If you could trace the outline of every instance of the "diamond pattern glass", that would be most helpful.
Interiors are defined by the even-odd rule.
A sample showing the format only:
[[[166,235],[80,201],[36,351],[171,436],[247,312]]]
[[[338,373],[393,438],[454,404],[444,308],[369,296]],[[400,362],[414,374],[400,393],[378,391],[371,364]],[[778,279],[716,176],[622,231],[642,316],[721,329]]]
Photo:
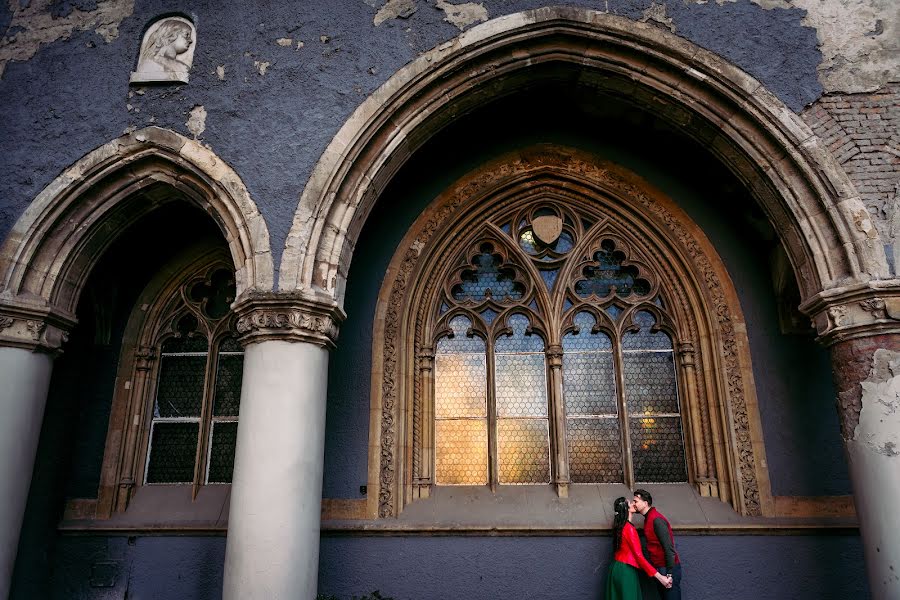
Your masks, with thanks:
[[[645,483],[670,483],[687,481],[681,424],[681,417],[641,417],[629,419],[635,481]]]
[[[216,386],[213,416],[237,416],[239,412],[240,397],[243,371],[243,354],[220,354],[218,360],[218,370],[216,378]]]
[[[651,328],[655,323],[655,319],[651,313],[644,311],[638,311],[633,318],[633,322],[641,328],[638,332],[629,332],[624,335],[622,339],[622,346],[624,350],[673,350],[672,342],[668,334],[662,331],[651,332]]]
[[[619,420],[615,418],[597,419],[570,419],[566,420],[570,477],[573,483],[608,483],[623,482],[622,451]]]
[[[628,352],[623,354],[623,377],[626,402],[630,413],[634,415],[642,414],[679,413],[673,352]]]
[[[593,294],[601,298],[605,297],[614,289],[617,295],[624,298],[629,296],[633,293],[638,296],[646,295],[650,290],[650,282],[640,277],[638,268],[632,265],[626,266],[621,265],[626,258],[624,253],[615,249],[615,244],[610,240],[604,240],[594,255],[595,264],[584,267],[582,274],[585,278],[576,282],[575,293],[582,297],[588,297]]]
[[[527,416],[543,417],[547,415],[547,397],[545,356],[543,352],[543,342],[538,335],[524,335],[529,322],[524,315],[513,315],[508,322],[514,333],[510,336],[502,336],[495,342],[495,394],[498,417]]]
[[[545,370],[545,358],[543,354],[496,354],[495,355],[495,388],[498,417],[531,416],[547,416],[547,398]]]
[[[486,417],[486,387],[487,375],[485,354],[446,354],[438,353],[435,357],[435,415],[438,419],[458,417]]]
[[[600,352],[573,352],[565,351],[563,358],[563,380],[565,407],[567,416],[617,415],[615,375],[612,352],[608,351]]]
[[[234,463],[238,422],[225,422],[213,421],[212,426],[208,473],[207,483],[231,483]]]
[[[501,267],[501,256],[493,252],[493,248],[489,243],[481,246],[481,253],[472,258],[472,264],[474,268],[464,270],[461,276],[462,282],[454,286],[450,292],[456,301],[469,301],[480,302],[488,298],[501,302],[505,300],[519,300],[524,296],[525,288],[523,284],[515,280],[515,270],[509,267]]]
[[[506,484],[529,484],[550,483],[549,447],[549,432],[547,419],[499,419],[497,423],[498,439],[499,482]]]
[[[503,335],[498,338],[495,343],[495,351],[503,353],[512,353],[531,352],[542,353],[544,350],[544,343],[540,335],[533,333],[529,335],[525,333],[529,323],[529,319],[523,315],[519,314],[515,314],[508,319],[508,323],[513,332],[512,335]]]
[[[484,419],[477,420],[435,420],[435,479],[437,484],[483,485],[488,483],[488,456],[487,423]]]
[[[160,366],[156,401],[154,411],[154,417],[172,418],[177,417],[199,417],[203,399],[203,388],[207,356],[174,356],[162,355]]]
[[[193,483],[195,462],[199,431],[199,424],[195,422],[155,422],[152,427],[150,453],[147,469],[146,483]]]
[[[471,326],[471,322],[466,317],[458,316],[450,320],[449,326],[453,333],[453,337],[445,337],[439,340],[435,349],[437,354],[470,353],[479,353],[483,354],[485,351],[485,344],[482,339],[474,335],[468,337],[467,332]]]

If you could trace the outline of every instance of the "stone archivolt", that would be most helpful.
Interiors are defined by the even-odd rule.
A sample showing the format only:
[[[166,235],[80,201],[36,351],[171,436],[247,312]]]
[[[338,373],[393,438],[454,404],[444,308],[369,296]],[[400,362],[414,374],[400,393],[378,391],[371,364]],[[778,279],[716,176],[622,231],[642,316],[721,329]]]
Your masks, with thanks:
[[[483,230],[496,216],[512,214],[526,203],[543,202],[564,210],[567,202],[593,212],[598,222],[605,219],[603,238],[625,231],[638,232],[615,245],[632,248],[628,258],[654,265],[657,276],[647,285],[665,296],[671,318],[659,316],[678,344],[685,438],[690,480],[702,495],[717,496],[748,516],[771,514],[772,504],[758,414],[750,369],[750,358],[739,303],[723,265],[704,236],[676,206],[633,176],[617,167],[570,150],[547,146],[527,150],[486,165],[450,188],[424,214],[403,241],[392,262],[381,293],[378,314],[385,314],[382,330],[376,322],[374,347],[373,387],[373,414],[380,415],[380,426],[371,430],[380,434],[377,479],[369,482],[378,489],[378,516],[396,516],[404,504],[428,493],[420,488],[432,485],[430,437],[430,380],[424,383],[416,373],[417,358],[424,377],[430,376],[430,357],[439,323],[447,320],[434,315],[438,293],[448,294],[447,281],[457,280],[450,273],[463,268],[456,262],[460,244],[478,245],[469,232]],[[582,269],[569,267],[560,273],[558,281],[579,279]],[[536,286],[537,307],[550,307],[544,286]],[[560,342],[551,334],[546,343],[550,355]],[[492,204],[482,199],[501,196],[506,200]],[[599,234],[582,232],[588,242]],[[544,312],[562,314],[561,306]],[[404,414],[411,422],[400,428]],[[567,186],[554,185],[564,177]],[[489,298],[485,303],[501,305]],[[641,276],[650,271],[641,267]]]

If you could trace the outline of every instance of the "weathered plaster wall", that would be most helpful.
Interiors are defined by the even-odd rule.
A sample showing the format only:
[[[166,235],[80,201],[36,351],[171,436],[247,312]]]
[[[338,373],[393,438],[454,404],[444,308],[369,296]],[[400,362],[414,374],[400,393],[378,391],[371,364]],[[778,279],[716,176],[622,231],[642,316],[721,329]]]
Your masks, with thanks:
[[[454,599],[516,600],[526,598],[593,599],[599,597],[611,553],[611,541],[607,536],[565,538],[541,537],[520,538],[488,537],[478,538],[414,537],[410,538],[326,537],[320,543],[319,593],[344,600],[376,591],[395,600]],[[854,536],[727,537],[679,536],[676,541],[685,568],[684,595],[696,600],[779,598],[816,598],[822,600],[864,599],[868,597],[859,539]],[[120,598],[165,598],[169,600],[209,600],[221,597],[225,540],[221,537],[64,537],[58,542],[59,566],[50,576],[44,597],[50,600],[94,600]],[[12,600],[33,599],[14,589]]]
[[[886,255],[896,274],[900,263],[900,84],[890,84],[874,93],[836,94],[822,98],[802,113],[802,117],[832,153],[850,177],[873,219],[885,244]]]
[[[212,5],[171,0],[152,0],[135,7],[126,0],[70,3],[11,1],[0,8],[0,55],[7,61],[0,82],[0,106],[4,106],[0,132],[5,151],[0,154],[0,237],[4,237],[30,200],[67,166],[96,147],[130,129],[154,124],[197,136],[239,173],[268,223],[276,265],[301,191],[315,163],[336,131],[366,96],[412,58],[483,19],[541,6],[537,0],[471,3],[390,2],[390,6],[356,0],[326,3],[307,8],[295,5],[245,2]],[[764,8],[748,1],[700,4],[676,2],[655,5],[651,0],[605,0],[600,2],[561,2],[653,22],[722,55],[758,78],[797,112],[822,94],[817,69],[821,61],[815,30],[805,25],[806,12],[796,8]],[[190,85],[129,88],[128,75],[134,67],[142,30],[155,16],[175,11],[194,19],[198,38]]]

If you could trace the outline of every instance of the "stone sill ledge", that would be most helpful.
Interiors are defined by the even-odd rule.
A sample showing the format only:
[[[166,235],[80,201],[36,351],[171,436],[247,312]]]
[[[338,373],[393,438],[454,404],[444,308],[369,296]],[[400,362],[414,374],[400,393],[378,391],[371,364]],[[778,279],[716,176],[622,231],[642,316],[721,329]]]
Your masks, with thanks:
[[[479,487],[437,488],[430,497],[409,503],[397,518],[373,518],[374,508],[368,499],[322,499],[320,524],[323,535],[398,536],[463,536],[558,536],[609,535],[614,498],[630,493],[624,485],[575,486],[567,499],[560,499],[549,486],[516,487],[495,492]],[[737,514],[729,505],[715,498],[700,497],[688,484],[653,485],[654,500],[681,535],[743,535],[802,534],[814,532],[857,532],[858,526],[852,496],[821,497],[778,496],[774,498],[775,515],[768,517],[748,517]],[[156,486],[140,489],[126,511],[105,519],[96,517],[96,500],[71,500],[58,529],[65,534],[168,535],[224,535],[227,530],[231,486],[208,487],[192,498],[189,486]],[[635,525],[641,526],[643,517],[635,516]]]
[[[553,528],[526,526],[482,527],[474,526],[419,526],[354,521],[322,523],[321,534],[326,537],[557,537],[610,536],[611,528],[562,527]],[[826,523],[769,522],[750,525],[673,526],[674,531],[679,535],[706,536],[714,535],[752,536],[859,535],[857,524],[836,522]],[[226,536],[227,528],[220,525],[198,526],[169,525],[152,527],[130,526],[109,527],[98,521],[84,522],[62,522],[57,530],[64,536]]]

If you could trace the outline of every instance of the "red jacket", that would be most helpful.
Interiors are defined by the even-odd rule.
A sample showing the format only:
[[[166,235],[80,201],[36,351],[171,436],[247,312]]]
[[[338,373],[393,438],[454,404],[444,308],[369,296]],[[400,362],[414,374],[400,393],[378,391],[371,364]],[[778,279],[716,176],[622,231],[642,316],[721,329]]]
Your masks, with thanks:
[[[649,577],[654,577],[658,570],[646,560],[643,555],[640,542],[636,528],[630,523],[626,523],[621,534],[622,536],[620,545],[614,556],[614,560],[642,569]]]
[[[654,527],[654,521],[658,519],[662,520],[665,524],[668,531],[669,540],[674,552],[674,537],[671,526],[667,519],[652,506],[645,515],[644,530],[647,542],[647,548],[650,561],[655,565],[662,566],[666,566],[666,561],[664,549],[657,536]],[[676,551],[674,555],[675,564],[680,564],[680,560]]]

